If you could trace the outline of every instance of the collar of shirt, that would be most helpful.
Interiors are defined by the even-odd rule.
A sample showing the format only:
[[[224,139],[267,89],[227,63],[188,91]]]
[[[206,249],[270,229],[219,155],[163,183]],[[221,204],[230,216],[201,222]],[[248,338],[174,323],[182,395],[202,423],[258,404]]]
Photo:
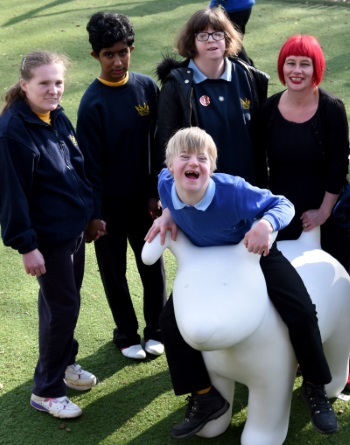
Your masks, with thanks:
[[[128,82],[129,78],[129,73],[127,70],[125,77],[121,80],[116,82],[112,82],[105,80],[100,77],[97,78],[100,82],[108,86],[115,87],[123,86],[124,85]]]
[[[181,201],[176,191],[175,183],[173,183],[171,191],[171,197],[174,208],[177,210],[183,209],[185,207],[194,207],[198,210],[204,211],[208,208],[212,201],[215,195],[216,185],[211,177],[209,180],[208,186],[204,195],[202,199],[197,203],[193,206],[188,205]]]
[[[189,63],[188,68],[191,68],[193,71],[193,80],[195,84],[203,82],[208,79],[198,68],[192,58]],[[232,78],[232,65],[227,57],[225,59],[225,70],[220,79],[230,82]]]

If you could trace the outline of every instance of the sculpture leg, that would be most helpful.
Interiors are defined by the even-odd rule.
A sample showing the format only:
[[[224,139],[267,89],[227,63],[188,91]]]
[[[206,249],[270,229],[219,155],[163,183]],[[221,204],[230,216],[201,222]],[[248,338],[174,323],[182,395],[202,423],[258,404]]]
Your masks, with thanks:
[[[248,415],[246,424],[241,437],[241,445],[281,445],[284,443],[288,430],[292,391],[295,377],[294,365],[291,372],[286,370],[287,375],[279,379],[269,379],[270,381],[259,382],[249,387],[248,410]]]
[[[350,342],[349,335],[339,335],[333,336],[324,343],[324,350],[332,375],[332,381],[326,385],[326,391],[329,398],[337,397],[343,390],[346,384],[349,373],[349,356]]]
[[[229,425],[231,421],[232,415],[232,407],[234,396],[235,385],[235,381],[231,379],[220,376],[214,373],[209,372],[212,384],[230,404],[229,410],[223,415],[217,419],[208,422],[205,426],[197,435],[201,437],[210,438],[215,437],[225,432]]]
[[[241,445],[282,445],[285,440],[288,430],[292,392],[296,373],[296,358],[288,337],[288,332],[281,322],[275,310],[271,307],[271,311],[266,321],[266,326],[261,326],[260,334],[253,344],[246,344],[246,350],[237,351],[237,361],[242,360],[241,372],[243,377],[240,381],[247,385],[249,392],[247,421],[242,434]],[[249,359],[248,351],[253,355],[255,361],[250,366],[245,362]]]

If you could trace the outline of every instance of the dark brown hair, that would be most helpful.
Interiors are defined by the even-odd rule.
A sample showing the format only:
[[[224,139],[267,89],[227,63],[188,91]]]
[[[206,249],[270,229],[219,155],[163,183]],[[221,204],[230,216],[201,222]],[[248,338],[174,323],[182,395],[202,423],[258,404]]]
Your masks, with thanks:
[[[210,27],[211,27],[216,31],[223,31],[225,34],[225,44],[226,48],[225,52],[225,56],[236,56],[242,45],[242,35],[235,28],[223,8],[219,7],[215,8],[205,8],[198,11],[191,16],[178,35],[175,41],[175,45],[177,50],[180,55],[186,58],[194,58],[197,52],[195,42],[195,34],[204,31]]]

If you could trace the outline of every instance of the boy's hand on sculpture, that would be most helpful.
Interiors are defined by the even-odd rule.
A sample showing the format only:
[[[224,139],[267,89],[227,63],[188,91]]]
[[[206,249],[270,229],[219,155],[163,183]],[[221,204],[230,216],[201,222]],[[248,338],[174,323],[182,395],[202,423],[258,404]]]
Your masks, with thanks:
[[[166,233],[169,229],[171,232],[171,237],[175,242],[177,235],[177,225],[173,220],[169,211],[168,208],[164,208],[162,214],[159,218],[155,219],[151,227],[147,233],[145,237],[145,241],[150,242],[154,239],[160,231],[160,237],[161,245],[164,245]]]
[[[271,233],[274,231],[269,221],[265,219],[261,219],[258,223],[253,226],[245,235],[243,242],[249,252],[266,256],[269,254],[269,250],[271,241]]]

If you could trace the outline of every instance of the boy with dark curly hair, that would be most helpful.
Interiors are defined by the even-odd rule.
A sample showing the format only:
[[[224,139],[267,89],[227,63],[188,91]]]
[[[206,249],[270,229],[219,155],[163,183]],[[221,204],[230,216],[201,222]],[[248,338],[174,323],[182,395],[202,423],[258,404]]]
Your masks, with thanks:
[[[88,242],[95,241],[95,250],[100,273],[106,295],[116,326],[113,340],[124,356],[135,359],[144,359],[147,353],[158,356],[164,352],[158,320],[166,299],[164,266],[161,260],[150,268],[142,264],[141,253],[145,235],[152,224],[153,219],[161,213],[157,191],[157,175],[158,157],[153,138],[156,124],[158,89],[155,81],[148,76],[129,71],[131,53],[134,49],[134,29],[126,15],[103,12],[97,12],[88,20],[87,29],[92,50],[91,55],[100,63],[101,73],[90,85],[83,96],[78,111],[77,136],[85,157],[86,172],[94,191],[94,209],[92,218],[86,230]],[[126,278],[127,263],[126,258],[128,241],[133,249],[143,288],[145,327],[144,331],[145,349],[143,349],[138,331],[138,324]],[[96,240],[101,223],[107,234]]]

